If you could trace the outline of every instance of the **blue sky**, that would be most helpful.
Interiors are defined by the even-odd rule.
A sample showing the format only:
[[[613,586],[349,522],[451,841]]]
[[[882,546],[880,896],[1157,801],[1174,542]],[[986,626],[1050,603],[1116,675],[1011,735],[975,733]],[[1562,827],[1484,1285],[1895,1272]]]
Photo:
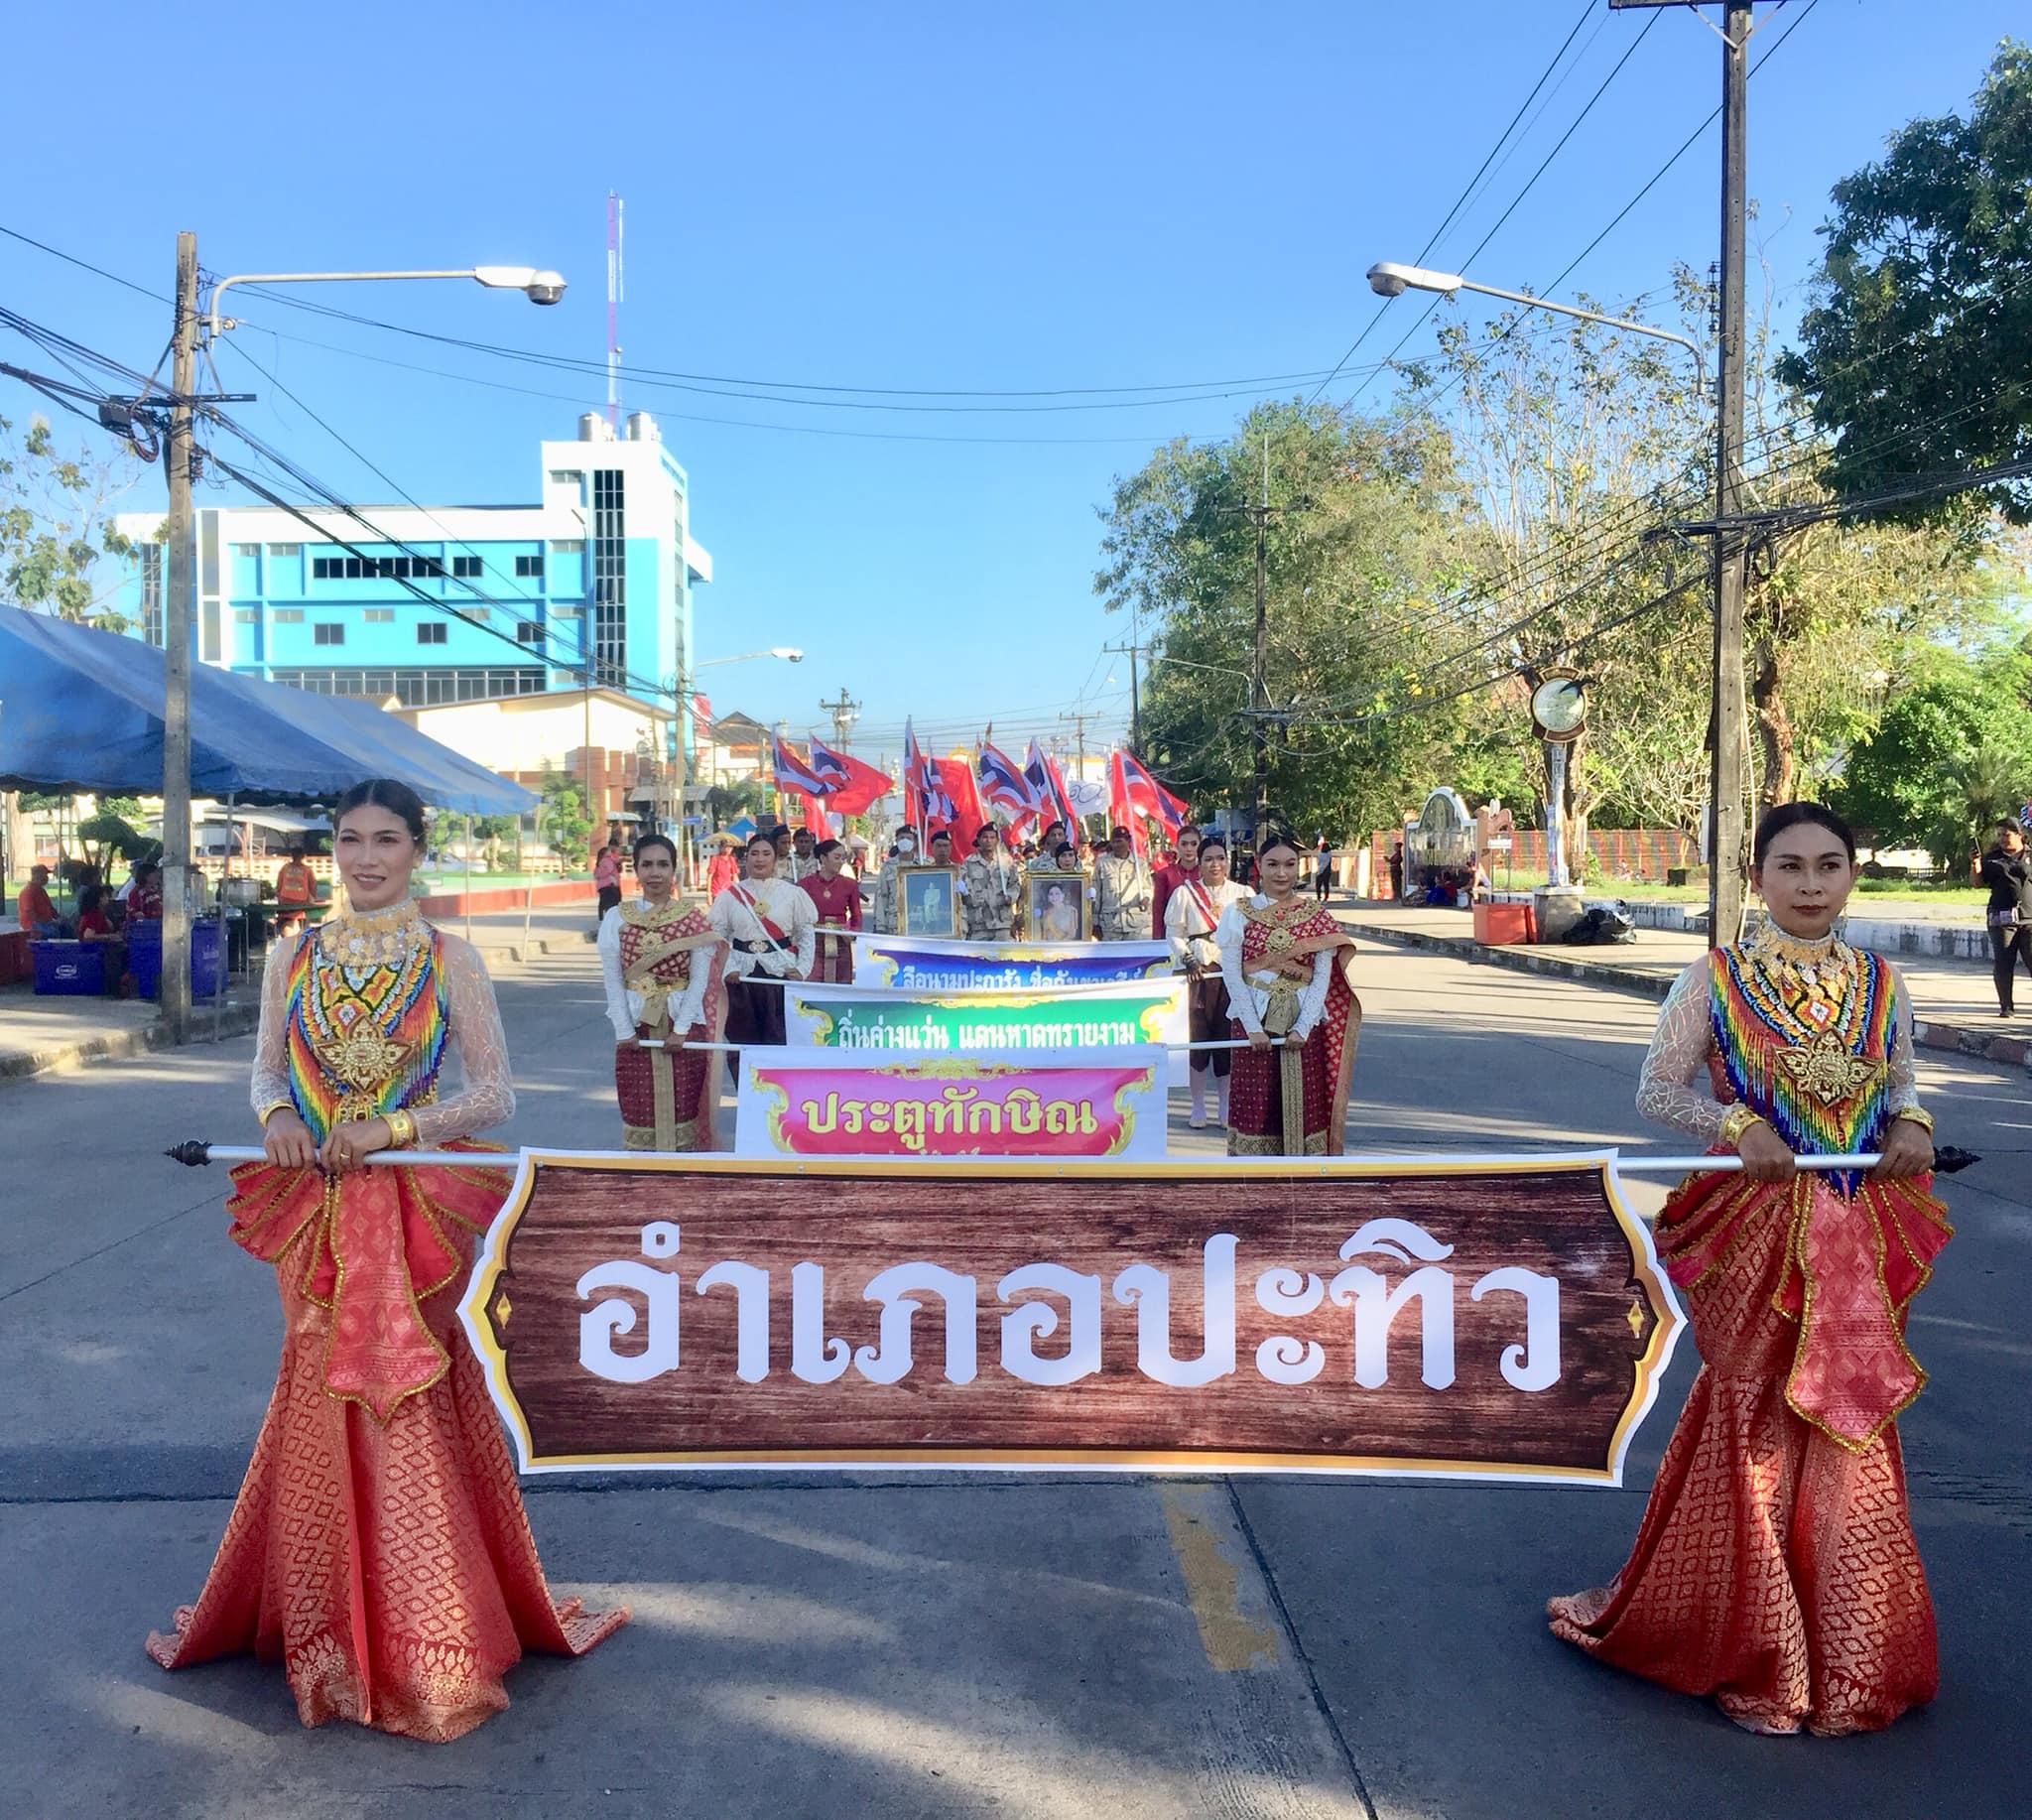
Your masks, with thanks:
[[[1496,285],[1546,287],[1716,103],[1719,43],[1691,13],[1609,12],[1603,0],[1227,5],[608,5],[589,15],[543,5],[359,2],[335,14],[223,0],[168,36],[161,8],[105,0],[89,8],[29,8],[9,23],[12,87],[42,96],[11,141],[0,222],[165,292],[178,228],[193,228],[210,272],[529,263],[563,269],[572,289],[555,310],[466,286],[320,288],[310,296],[395,324],[597,362],[604,348],[604,201],[610,186],[626,197],[628,364],[712,378],[710,390],[629,381],[623,406],[651,409],[693,479],[695,534],[713,552],[718,580],[698,594],[698,656],[798,643],[806,663],[732,666],[704,677],[717,706],[804,728],[841,686],[864,704],[858,750],[894,754],[906,713],[948,745],[989,716],[1013,745],[1079,708],[1117,727],[1127,718],[1126,627],[1092,597],[1100,502],[1167,436],[1218,437],[1256,396],[1307,392],[1367,328],[1356,362],[1328,392],[1349,397],[1414,320],[1417,299],[1384,306],[1362,282],[1373,260],[1416,256],[1577,21],[1581,30],[1512,150],[1429,259],[1463,261],[1641,33],[1645,40],[1472,266]],[[1962,107],[2023,4],[1964,0],[1800,0],[1758,10],[1766,44],[1798,27],[1751,88],[1751,185],[1785,319],[1815,255],[1829,188],[1909,117]],[[246,349],[412,494],[431,503],[534,499],[537,444],[603,399],[603,381],[249,303]],[[1567,281],[1618,306],[1717,251],[1714,129]],[[138,366],[153,365],[170,326],[160,305],[0,238],[0,303]],[[287,400],[264,398],[243,418],[341,493],[378,502],[389,489]],[[836,391],[830,408],[740,396],[786,383],[940,393],[1169,386],[1233,395],[1148,403],[1080,397],[879,400]],[[188,156],[173,160],[160,126],[188,82]],[[981,410],[836,408],[883,403],[1083,407]],[[232,389],[264,389],[249,367],[221,357]],[[24,417],[35,400],[9,384],[0,413]]]

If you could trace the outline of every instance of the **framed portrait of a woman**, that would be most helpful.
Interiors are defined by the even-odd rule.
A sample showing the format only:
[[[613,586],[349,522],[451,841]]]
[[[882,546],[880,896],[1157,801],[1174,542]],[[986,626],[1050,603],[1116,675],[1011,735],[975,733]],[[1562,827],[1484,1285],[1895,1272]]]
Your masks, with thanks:
[[[904,936],[939,939],[955,939],[962,934],[957,868],[947,866],[914,866],[898,871],[901,932]]]
[[[1086,872],[1045,871],[1026,874],[1026,940],[1037,943],[1074,943],[1091,938],[1089,876]]]

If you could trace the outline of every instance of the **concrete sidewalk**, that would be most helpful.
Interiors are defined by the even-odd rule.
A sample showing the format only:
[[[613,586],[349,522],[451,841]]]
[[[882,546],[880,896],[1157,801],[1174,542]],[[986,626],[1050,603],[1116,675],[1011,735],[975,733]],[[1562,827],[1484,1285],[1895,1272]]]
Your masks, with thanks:
[[[1639,927],[1634,943],[1607,947],[1486,946],[1474,940],[1468,911],[1404,907],[1386,901],[1354,900],[1334,909],[1339,921],[1357,935],[1518,971],[1583,981],[1662,999],[1680,974],[1707,951],[1704,936]],[[1891,956],[1914,1000],[1915,1038],[1919,1044],[2032,1071],[2032,1008],[2009,1022],[1998,1017],[1989,968],[1979,962],[1902,954]],[[2028,1006],[2032,1006],[2032,982],[2027,982]]]

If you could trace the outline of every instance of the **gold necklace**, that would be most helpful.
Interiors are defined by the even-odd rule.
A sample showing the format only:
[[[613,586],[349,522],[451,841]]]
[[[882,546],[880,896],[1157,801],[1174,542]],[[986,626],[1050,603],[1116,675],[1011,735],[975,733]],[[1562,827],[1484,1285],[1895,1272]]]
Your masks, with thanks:
[[[407,961],[422,940],[428,939],[428,929],[413,898],[368,913],[348,911],[321,924],[317,935],[321,954],[328,960],[349,968],[400,965]]]

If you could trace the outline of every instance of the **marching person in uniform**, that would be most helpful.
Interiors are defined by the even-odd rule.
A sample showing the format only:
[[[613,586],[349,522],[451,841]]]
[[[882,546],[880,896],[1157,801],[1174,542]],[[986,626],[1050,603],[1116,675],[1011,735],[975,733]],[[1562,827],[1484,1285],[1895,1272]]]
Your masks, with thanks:
[[[1020,869],[1006,858],[995,827],[990,822],[976,830],[972,852],[966,859],[957,885],[963,901],[966,939],[978,942],[1008,942],[1013,940],[1014,922],[1021,905],[1022,877]]]
[[[1066,841],[1068,832],[1064,820],[1054,820],[1045,829],[1037,845],[1035,855],[1027,861],[1028,870],[1045,871],[1058,869],[1057,851]]]
[[[342,1720],[433,1743],[454,1740],[509,1704],[501,1678],[526,1650],[581,1655],[628,1619],[625,1608],[594,1616],[550,1596],[481,1368],[456,1314],[476,1240],[505,1196],[513,1160],[465,1140],[512,1115],[515,1103],[502,1027],[484,965],[470,945],[423,920],[409,892],[424,846],[424,805],[408,785],[382,778],[355,785],[336,805],[333,849],[348,908],[275,947],[265,974],[251,1099],[265,1128],[266,1161],[233,1169],[232,1238],[278,1271],[284,1333],[279,1376],[245,1477],[202,1591],[146,1649],[166,1669],[247,1652],[283,1665],[305,1726]],[[378,1150],[472,1148],[473,1167],[361,1166]]]
[[[815,871],[799,880],[799,889],[812,899],[817,923],[815,967],[808,976],[814,980],[849,984],[854,978],[854,945],[851,936],[827,932],[858,930],[862,924],[859,882],[844,870],[848,850],[842,842],[831,838],[817,845],[814,857]]]
[[[1182,971],[1188,975],[1189,1040],[1194,1043],[1231,1040],[1227,991],[1213,935],[1227,907],[1250,896],[1246,888],[1228,879],[1226,844],[1217,837],[1196,845],[1194,876],[1184,879],[1167,902],[1165,932]],[[1218,1124],[1227,1124],[1231,1051],[1195,1049],[1190,1053],[1191,1128],[1206,1126],[1206,1086],[1209,1071],[1216,1082]]]
[[[724,973],[726,950],[703,908],[687,908],[676,898],[676,847],[666,836],[648,835],[634,844],[633,864],[640,895],[607,911],[597,936],[609,1019],[616,1041],[615,1082],[626,1149],[676,1152],[713,1149],[720,1073],[715,1052],[685,1045],[719,1042],[725,1007]],[[662,1043],[661,1048],[643,1048],[644,1040]]]
[[[712,928],[730,946],[725,975],[727,994],[725,1040],[735,1046],[780,1046],[787,1040],[783,995],[777,987],[749,982],[754,974],[782,980],[807,977],[815,962],[817,916],[811,896],[775,876],[776,848],[772,842],[757,835],[744,849],[744,876],[713,901],[707,915]],[[739,1059],[730,1055],[730,1068]]]
[[[1109,851],[1097,857],[1092,868],[1095,935],[1101,941],[1151,940],[1151,908],[1154,893],[1151,873],[1147,863],[1133,852],[1133,839],[1127,827],[1115,827],[1111,833]]]
[[[1687,968],[1667,998],[1639,1079],[1638,1110],[1742,1161],[1741,1173],[1696,1172],[1672,1192],[1656,1224],[1658,1253],[1686,1300],[1702,1363],[1652,1488],[1630,1558],[1609,1586],[1548,1602],[1552,1632],[1600,1659],[1681,1692],[1714,1698],[1725,1717],[1753,1734],[1837,1736],[1881,1729],[1938,1691],[1936,1623],[1910,1517],[1896,1419],[1927,1381],[1905,1340],[1908,1309],[1952,1232],[1931,1188],[1932,1119],[1919,1104],[1909,995],[1889,962],[1846,946],[1834,931],[1857,876],[1849,828],[1821,805],[1793,803],[1767,811],[1755,831],[1752,874],[1769,922]],[[1881,1159],[1867,1174],[1798,1169],[1799,1156],[1876,1152]]]
[[[893,852],[885,859],[870,889],[868,927],[874,933],[892,935],[901,933],[900,910],[897,875],[904,868],[918,863],[917,835],[906,826],[898,832]]]
[[[817,875],[820,869],[814,831],[807,827],[800,827],[792,834],[792,851],[786,858],[779,847],[778,875],[790,883],[800,884],[807,878]]]
[[[1230,1080],[1228,1152],[1233,1156],[1341,1154],[1345,1111],[1362,1011],[1349,975],[1354,943],[1324,908],[1306,903],[1297,893],[1302,857],[1292,838],[1267,833],[1256,856],[1262,889],[1228,905],[1214,934],[1237,1035],[1245,1035],[1251,1047],[1234,1053]]]

